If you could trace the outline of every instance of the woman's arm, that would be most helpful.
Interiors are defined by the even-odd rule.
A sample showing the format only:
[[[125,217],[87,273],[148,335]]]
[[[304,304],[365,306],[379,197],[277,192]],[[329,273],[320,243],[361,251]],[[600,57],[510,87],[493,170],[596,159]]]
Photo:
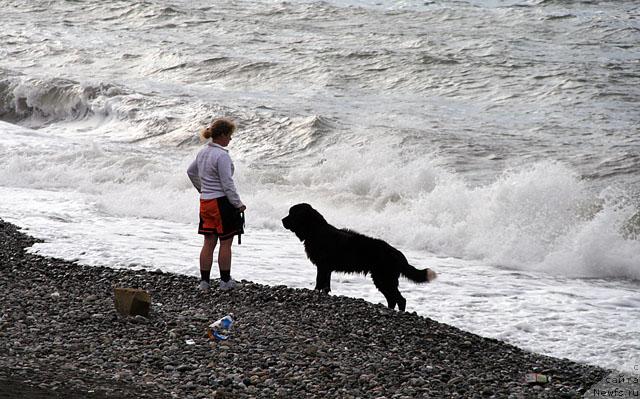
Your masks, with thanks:
[[[201,183],[198,171],[197,159],[196,158],[191,164],[187,170],[187,173],[192,183],[199,193],[200,191],[201,193]]]
[[[217,166],[218,174],[223,190],[228,199],[233,206],[237,208],[242,208],[244,206],[237,192],[233,178],[232,161],[228,154],[225,153],[218,158]]]

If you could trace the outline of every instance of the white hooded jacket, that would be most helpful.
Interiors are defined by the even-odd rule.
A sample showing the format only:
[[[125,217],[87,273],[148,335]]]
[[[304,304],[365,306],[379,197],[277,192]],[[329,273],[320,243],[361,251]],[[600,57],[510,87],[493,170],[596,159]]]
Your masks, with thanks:
[[[187,173],[194,186],[201,194],[201,199],[214,199],[226,196],[231,204],[237,208],[244,206],[237,192],[233,178],[235,168],[227,149],[215,143],[209,143],[200,150],[195,159],[189,167]]]

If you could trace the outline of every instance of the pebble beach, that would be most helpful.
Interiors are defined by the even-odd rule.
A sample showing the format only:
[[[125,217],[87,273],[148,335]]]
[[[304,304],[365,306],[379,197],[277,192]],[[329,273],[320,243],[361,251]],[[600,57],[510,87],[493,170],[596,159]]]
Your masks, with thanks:
[[[412,313],[397,312],[363,300],[317,293],[311,290],[262,285],[243,280],[234,291],[222,291],[214,287],[207,293],[198,292],[196,277],[168,273],[81,265],[25,251],[38,240],[22,233],[15,225],[0,221],[0,398],[403,398],[579,398],[611,370],[528,352],[497,340],[481,337]],[[152,304],[149,318],[120,316],[114,308],[113,288],[117,287],[142,288],[151,294]],[[208,324],[230,313],[235,319],[228,341],[212,342],[206,333]],[[545,374],[551,381],[535,384],[524,381],[527,373]]]

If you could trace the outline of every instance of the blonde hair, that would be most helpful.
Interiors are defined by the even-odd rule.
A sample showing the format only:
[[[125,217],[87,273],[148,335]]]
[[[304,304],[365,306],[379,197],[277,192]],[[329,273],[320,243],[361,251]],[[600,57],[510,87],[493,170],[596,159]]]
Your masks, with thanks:
[[[232,120],[225,118],[219,118],[212,121],[210,126],[202,130],[201,133],[202,138],[205,139],[213,138],[214,139],[223,135],[230,135],[234,132],[236,128],[236,124]]]

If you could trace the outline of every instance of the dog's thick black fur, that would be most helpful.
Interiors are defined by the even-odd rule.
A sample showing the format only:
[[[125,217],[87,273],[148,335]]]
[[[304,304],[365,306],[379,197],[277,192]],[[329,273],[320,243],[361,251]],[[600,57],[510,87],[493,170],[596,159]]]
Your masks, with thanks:
[[[370,274],[376,287],[385,297],[388,303],[388,307],[392,309],[397,305],[399,310],[405,311],[406,301],[398,289],[398,281],[400,274],[415,282],[427,282],[436,278],[436,273],[429,269],[420,270],[410,265],[403,254],[383,240],[372,238],[347,229],[339,229],[329,224],[322,215],[308,204],[302,203],[290,208],[289,215],[282,219],[283,226],[294,233],[303,242],[308,258],[317,266],[316,290],[330,292],[330,278],[333,271]]]

